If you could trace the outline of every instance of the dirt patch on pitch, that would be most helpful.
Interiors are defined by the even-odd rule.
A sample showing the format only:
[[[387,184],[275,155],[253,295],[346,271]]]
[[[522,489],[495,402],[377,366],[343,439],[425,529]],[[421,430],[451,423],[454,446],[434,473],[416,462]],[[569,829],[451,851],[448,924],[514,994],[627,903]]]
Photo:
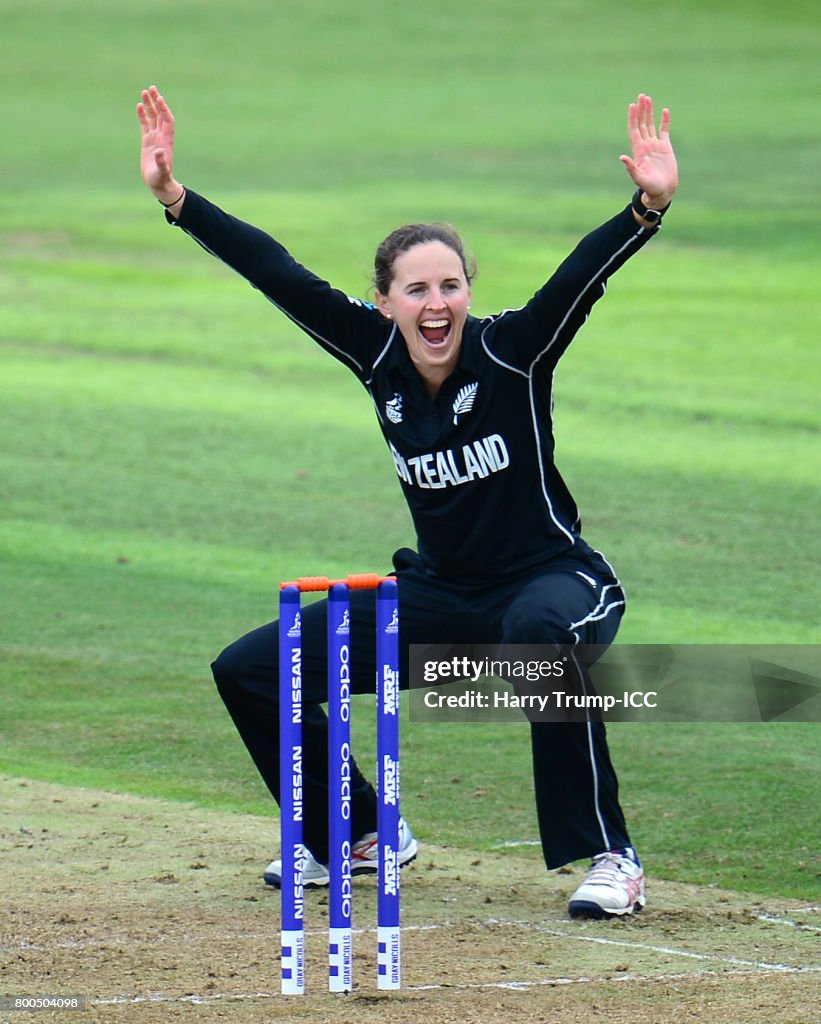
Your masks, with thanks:
[[[153,1024],[182,1020],[247,1022],[321,1020],[330,1024],[433,1021],[440,1022],[592,1022],[666,1024],[673,1019],[804,1024],[817,1018],[819,908],[667,883],[652,884],[646,913],[625,922],[571,922],[565,915],[566,898],[581,876],[577,873],[546,874],[536,858],[514,852],[479,854],[425,846],[416,864],[403,873],[404,990],[380,995],[375,986],[375,884],[361,879],[355,888],[356,989],[349,997],[327,995],[325,957],[326,895],[312,892],[307,901],[308,996],[288,999],[278,993],[278,895],[262,886],[260,870],[277,845],[275,821],[108,793],[3,777],[0,781],[0,898],[3,910],[0,938],[0,974],[4,995],[84,996],[84,1010],[40,1013],[36,1019]],[[19,1013],[0,1017],[19,1024]]]

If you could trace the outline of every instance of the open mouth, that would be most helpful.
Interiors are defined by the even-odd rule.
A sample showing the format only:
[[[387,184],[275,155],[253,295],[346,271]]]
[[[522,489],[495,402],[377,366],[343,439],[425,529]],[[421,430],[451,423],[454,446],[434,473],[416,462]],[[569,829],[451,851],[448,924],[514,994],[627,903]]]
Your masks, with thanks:
[[[421,322],[419,326],[419,332],[428,345],[435,347],[441,346],[445,344],[450,334],[451,324],[449,320],[445,319],[432,319]]]

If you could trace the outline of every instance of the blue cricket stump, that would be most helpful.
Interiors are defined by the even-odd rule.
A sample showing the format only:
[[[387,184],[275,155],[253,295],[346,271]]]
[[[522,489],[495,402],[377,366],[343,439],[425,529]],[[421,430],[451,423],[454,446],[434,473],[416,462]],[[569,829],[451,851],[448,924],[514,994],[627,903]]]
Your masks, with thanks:
[[[329,589],[327,630],[328,650],[329,787],[329,934],[328,938],[329,990],[333,992],[349,992],[353,985],[352,897],[351,853],[350,678],[350,608],[348,586],[337,582]]]
[[[280,593],[279,643],[280,647],[280,800],[282,869],[281,888],[281,988],[283,994],[305,994],[304,892],[303,881],[304,852],[303,843],[302,697],[300,589],[296,586],[285,586]]]
[[[305,994],[302,769],[301,598],[302,592],[328,591],[327,618],[329,753],[329,916],[328,953],[329,991],[347,992],[353,989],[351,786],[350,743],[350,589],[376,589],[376,639],[378,899],[377,915],[378,989],[398,989],[401,984],[401,949],[399,860],[399,698],[398,589],[395,579],[360,573],[335,582],[325,577],[304,577],[280,587],[280,740],[282,881],[282,942],[281,969],[283,994]]]
[[[401,983],[400,881],[399,854],[399,679],[398,612],[397,585],[395,580],[388,579],[381,583],[377,591],[377,710],[378,814],[377,823],[379,860],[377,930],[378,952],[378,988],[383,990],[398,989]]]

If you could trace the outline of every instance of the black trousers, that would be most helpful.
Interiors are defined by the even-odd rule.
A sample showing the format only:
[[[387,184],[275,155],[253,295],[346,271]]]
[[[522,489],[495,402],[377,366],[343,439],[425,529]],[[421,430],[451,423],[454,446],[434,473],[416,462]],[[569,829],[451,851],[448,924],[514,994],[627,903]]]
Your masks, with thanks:
[[[522,577],[480,586],[433,578],[423,570],[415,553],[403,548],[394,557],[400,609],[401,686],[407,688],[407,644],[495,643],[606,646],[614,639],[623,609],[623,595],[605,560],[581,543],[576,555],[562,557]],[[609,756],[604,725],[596,722],[561,723],[532,721],[530,727],[537,814],[544,857],[548,868],[631,844],[619,803],[617,778]],[[273,622],[251,631],[225,649],[211,666],[218,690],[259,772],[277,802],[279,798],[278,730],[278,623]],[[327,700],[326,600],[303,607],[303,731],[304,843],[321,863],[328,860],[327,716],[322,705]],[[375,692],[375,599],[372,591],[351,592],[351,633],[352,693]],[[376,829],[376,797],[373,788],[353,763],[352,834],[355,839]]]

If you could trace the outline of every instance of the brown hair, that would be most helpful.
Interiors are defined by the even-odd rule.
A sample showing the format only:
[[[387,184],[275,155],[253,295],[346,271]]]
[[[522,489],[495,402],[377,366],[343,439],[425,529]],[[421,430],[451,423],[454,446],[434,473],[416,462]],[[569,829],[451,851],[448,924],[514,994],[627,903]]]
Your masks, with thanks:
[[[394,274],[394,263],[398,257],[417,245],[435,241],[440,242],[452,249],[459,256],[468,284],[472,283],[476,275],[476,266],[474,260],[466,254],[462,240],[457,231],[449,224],[443,222],[410,224],[400,227],[391,232],[377,248],[374,261],[374,277],[373,284],[377,292],[383,295],[388,293]]]

